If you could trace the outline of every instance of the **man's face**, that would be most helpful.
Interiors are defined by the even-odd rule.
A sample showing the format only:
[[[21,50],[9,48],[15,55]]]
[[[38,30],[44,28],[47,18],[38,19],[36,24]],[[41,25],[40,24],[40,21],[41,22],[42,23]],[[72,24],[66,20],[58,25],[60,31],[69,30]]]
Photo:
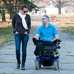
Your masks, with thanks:
[[[45,25],[47,25],[49,21],[49,19],[45,17],[42,18],[42,23]]]
[[[27,14],[28,10],[28,8],[23,8],[22,12],[23,10],[23,14]]]

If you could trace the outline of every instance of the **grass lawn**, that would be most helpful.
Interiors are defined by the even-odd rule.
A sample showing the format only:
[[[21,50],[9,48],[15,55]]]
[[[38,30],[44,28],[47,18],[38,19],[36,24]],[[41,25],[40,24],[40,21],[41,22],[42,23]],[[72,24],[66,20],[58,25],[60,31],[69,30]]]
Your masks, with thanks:
[[[74,35],[74,26],[71,26],[67,27],[61,27],[62,31],[62,32],[69,33],[73,35]]]
[[[11,40],[13,36],[12,27],[8,27],[4,28],[0,28],[0,46],[1,46],[5,43]],[[34,27],[32,27],[31,32],[31,34],[33,34],[36,28]]]
[[[0,46],[9,41],[10,39],[11,41],[12,36],[13,38],[12,27],[8,27],[6,28],[0,28]],[[69,33],[73,35],[74,35],[74,27],[72,26],[68,26],[70,27],[61,27],[62,32]],[[32,35],[34,33],[36,28],[34,27],[32,27],[31,32]]]
[[[0,28],[0,45],[2,45],[6,42],[7,42],[11,39],[12,35],[12,28],[10,27],[6,27],[8,28]]]

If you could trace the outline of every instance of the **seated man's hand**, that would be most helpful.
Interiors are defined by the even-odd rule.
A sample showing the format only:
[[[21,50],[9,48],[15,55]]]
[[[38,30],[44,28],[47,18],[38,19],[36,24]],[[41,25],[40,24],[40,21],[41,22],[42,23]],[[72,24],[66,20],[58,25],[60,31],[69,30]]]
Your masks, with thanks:
[[[39,34],[36,34],[35,37],[34,35],[32,39],[34,44],[37,45],[37,41],[39,40]]]
[[[37,41],[36,37],[34,37],[32,38],[34,45],[37,45]]]
[[[37,39],[38,41],[38,37],[34,36],[33,35],[33,39]]]
[[[39,34],[36,34],[33,38],[37,39],[38,41],[39,39]]]
[[[60,44],[61,40],[59,39],[55,39],[53,42],[56,44]]]

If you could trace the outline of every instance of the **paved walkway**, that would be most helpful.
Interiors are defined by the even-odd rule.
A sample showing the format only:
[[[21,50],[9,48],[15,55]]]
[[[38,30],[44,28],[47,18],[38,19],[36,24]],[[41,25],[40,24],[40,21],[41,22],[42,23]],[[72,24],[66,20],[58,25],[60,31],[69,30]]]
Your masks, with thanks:
[[[74,41],[73,37],[66,34],[61,34],[61,37],[62,41],[61,46],[62,48],[60,50],[60,72],[52,70],[43,70],[45,69],[41,70],[43,69],[37,71],[35,70],[34,61],[35,57],[33,53],[35,47],[34,46],[31,39],[31,36],[28,44],[27,53],[27,57],[26,66],[26,70],[24,71],[20,70],[16,70],[16,65],[15,50],[14,39],[9,42],[2,47],[0,49],[0,74],[42,74],[40,73],[45,74],[55,74],[53,73],[58,74],[71,74],[69,73],[74,74]]]

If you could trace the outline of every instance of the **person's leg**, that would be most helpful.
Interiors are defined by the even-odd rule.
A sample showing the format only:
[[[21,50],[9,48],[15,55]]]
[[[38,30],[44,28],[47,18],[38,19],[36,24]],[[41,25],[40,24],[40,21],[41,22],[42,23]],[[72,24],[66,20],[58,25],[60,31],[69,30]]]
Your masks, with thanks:
[[[20,49],[21,41],[20,36],[21,35],[17,34],[15,36],[15,41],[16,53],[17,65],[17,69],[21,68],[20,67]]]
[[[29,35],[25,35],[25,33],[22,37],[22,70],[25,69],[25,65],[26,57],[26,50],[29,37]]]

